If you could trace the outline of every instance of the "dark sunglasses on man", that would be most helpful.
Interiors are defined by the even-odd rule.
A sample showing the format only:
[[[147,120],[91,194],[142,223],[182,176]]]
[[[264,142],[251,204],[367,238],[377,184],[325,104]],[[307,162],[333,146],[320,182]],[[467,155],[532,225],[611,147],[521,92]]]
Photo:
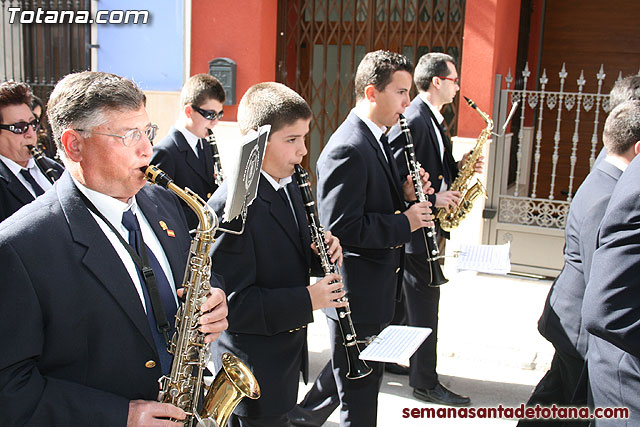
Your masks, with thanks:
[[[194,110],[196,111],[203,117],[207,120],[212,120],[210,121],[222,119],[224,113],[223,110],[217,112],[213,110],[205,110],[198,107],[194,105],[191,105]]]
[[[39,119],[35,119],[30,122],[24,122],[24,121],[11,124],[0,124],[0,129],[3,129],[19,135],[27,132],[30,125],[36,132],[40,125]]]

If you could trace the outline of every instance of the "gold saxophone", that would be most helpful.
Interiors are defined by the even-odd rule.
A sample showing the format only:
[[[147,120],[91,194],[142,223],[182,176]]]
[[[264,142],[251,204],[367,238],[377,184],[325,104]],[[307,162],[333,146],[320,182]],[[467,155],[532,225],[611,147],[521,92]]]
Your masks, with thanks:
[[[151,183],[159,185],[171,191],[179,197],[198,215],[199,223],[195,236],[192,241],[184,279],[182,285],[184,289],[184,301],[178,309],[176,316],[175,333],[167,350],[174,355],[170,375],[160,378],[160,402],[170,403],[183,409],[187,415],[183,425],[190,427],[223,427],[240,400],[245,397],[256,399],[260,397],[260,389],[256,379],[248,368],[238,359],[229,353],[224,353],[222,357],[222,366],[210,387],[204,385],[203,374],[210,357],[209,345],[204,343],[205,334],[199,330],[200,307],[206,300],[210,290],[211,259],[209,255],[215,232],[218,227],[218,218],[198,195],[188,188],[183,189],[175,185],[169,176],[154,165],[142,169],[147,180]],[[198,409],[203,385],[208,391],[199,411]]]
[[[451,191],[459,191],[461,195],[460,201],[457,207],[449,212],[445,209],[440,209],[435,217],[439,220],[441,228],[446,231],[450,231],[458,227],[460,223],[468,214],[472,209],[474,201],[481,195],[487,197],[486,191],[480,180],[476,179],[475,183],[470,187],[475,174],[474,169],[478,160],[482,155],[483,146],[487,141],[493,130],[493,121],[488,115],[479,109],[471,99],[464,97],[468,104],[477,111],[486,122],[486,126],[478,137],[474,148],[449,189]]]

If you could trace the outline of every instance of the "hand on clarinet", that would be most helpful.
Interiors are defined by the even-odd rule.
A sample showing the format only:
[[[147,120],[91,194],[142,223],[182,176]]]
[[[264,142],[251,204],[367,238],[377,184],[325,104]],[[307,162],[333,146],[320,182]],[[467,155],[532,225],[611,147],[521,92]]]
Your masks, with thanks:
[[[345,295],[345,291],[343,289],[343,284],[341,280],[341,276],[337,274],[329,274],[315,283],[307,287],[311,301],[313,310],[331,307],[344,307],[348,305],[348,301],[340,302],[336,301]]]
[[[403,190],[404,196],[407,201],[413,201],[417,200],[417,198],[411,175],[407,175],[406,181],[403,184]],[[421,166],[420,171],[420,175],[422,183],[422,190],[424,194],[433,194],[435,189],[431,188],[431,183],[429,180],[429,175]]]
[[[339,239],[335,235],[334,237],[330,231],[326,231],[324,235],[325,242],[327,246],[327,250],[330,257],[331,263],[335,264],[338,266],[342,266],[343,257],[342,250]],[[311,243],[311,248],[316,255],[318,255],[318,250],[315,243]]]
[[[434,217],[431,211],[431,203],[427,201],[424,202],[416,203],[402,213],[408,218],[410,225],[411,233],[421,228],[426,227],[433,227],[434,223],[433,221]]]

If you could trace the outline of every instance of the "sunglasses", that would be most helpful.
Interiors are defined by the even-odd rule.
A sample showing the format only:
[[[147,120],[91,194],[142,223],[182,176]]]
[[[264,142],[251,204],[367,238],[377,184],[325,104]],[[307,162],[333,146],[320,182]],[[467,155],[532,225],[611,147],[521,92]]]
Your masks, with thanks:
[[[40,123],[38,119],[35,119],[30,122],[19,122],[11,124],[0,124],[0,129],[8,130],[13,133],[18,135],[27,133],[29,127],[31,126],[35,132],[39,127]]]
[[[198,107],[194,105],[191,105],[194,110],[196,111],[203,117],[207,120],[211,120],[211,121],[219,119],[222,119],[224,113],[223,110],[217,112],[213,110],[205,110]]]

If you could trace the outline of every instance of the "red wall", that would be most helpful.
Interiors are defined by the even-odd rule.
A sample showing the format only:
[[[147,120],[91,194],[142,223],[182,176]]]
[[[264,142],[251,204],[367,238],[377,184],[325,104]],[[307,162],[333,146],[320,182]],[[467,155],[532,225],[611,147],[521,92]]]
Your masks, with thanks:
[[[493,99],[495,74],[499,73],[506,77],[509,67],[514,75],[517,56],[518,33],[520,10],[520,2],[511,0],[485,0],[466,2],[464,36],[462,54],[462,68],[460,72],[462,86],[460,93],[474,100],[480,109],[492,116],[493,112]],[[475,138],[486,125],[478,114],[461,100],[459,109],[458,130],[458,136]]]
[[[191,50],[190,75],[208,72],[210,59],[224,57],[234,60],[237,65],[236,88],[236,105],[226,106],[224,120],[236,121],[237,104],[247,89],[256,82],[275,81],[277,20],[277,0],[193,0],[191,15]]]

